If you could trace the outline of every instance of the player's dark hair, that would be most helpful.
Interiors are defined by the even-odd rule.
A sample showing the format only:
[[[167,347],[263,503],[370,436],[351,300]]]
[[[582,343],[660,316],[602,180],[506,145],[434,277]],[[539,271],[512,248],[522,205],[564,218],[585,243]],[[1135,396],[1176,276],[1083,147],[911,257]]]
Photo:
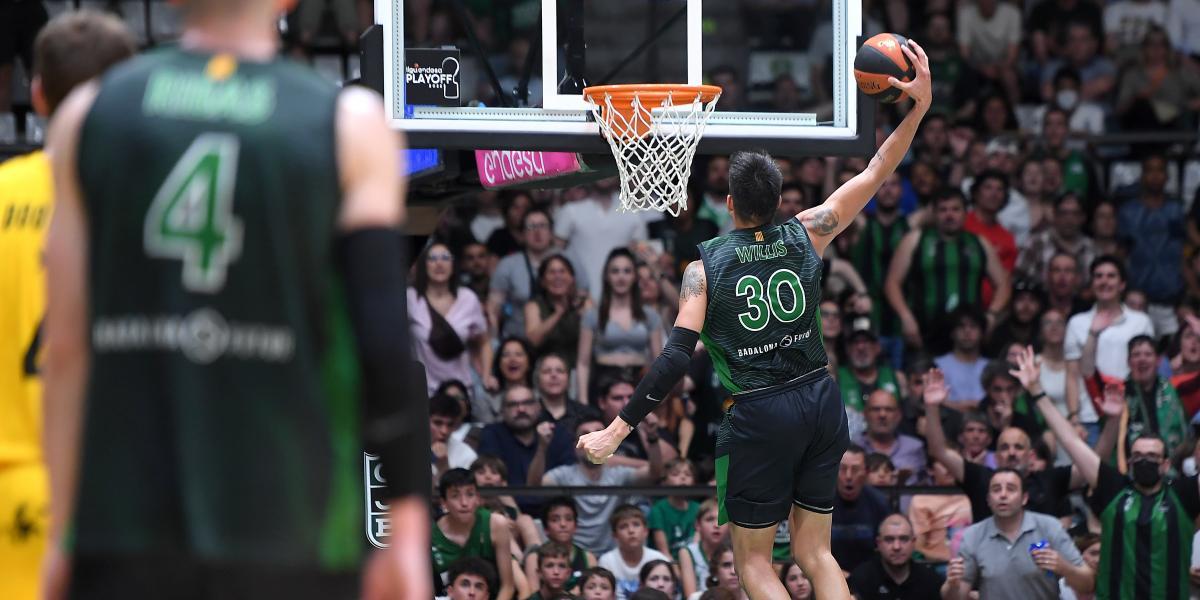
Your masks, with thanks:
[[[1117,270],[1119,278],[1123,282],[1127,281],[1127,274],[1125,266],[1121,260],[1114,256],[1106,254],[1096,257],[1092,262],[1089,268],[1089,275],[1094,278],[1096,269],[1100,266],[1106,264],[1111,265]]]
[[[578,509],[574,499],[568,496],[557,496],[549,500],[545,505],[543,511],[543,521],[548,522],[551,513],[553,509],[566,507],[570,509],[574,518],[578,519]]]
[[[436,416],[447,417],[453,419],[457,419],[461,417],[462,407],[457,399],[449,395],[443,394],[435,394],[430,400],[430,416]]]
[[[644,527],[648,523],[645,515],[640,508],[631,504],[623,504],[616,508],[609,520],[611,529],[615,533],[619,524],[623,521],[630,519],[635,519],[640,521]]]
[[[439,478],[438,487],[439,497],[443,499],[447,497],[450,490],[460,487],[476,487],[477,485],[472,471],[461,468],[455,468],[447,471]]]
[[[619,247],[612,250],[606,259],[602,273],[602,290],[600,306],[598,312],[598,326],[597,331],[604,331],[608,323],[613,291],[608,276],[608,271],[612,262],[619,258],[627,258],[630,262],[634,271],[630,293],[629,303],[634,320],[642,323],[646,322],[646,314],[643,307],[640,290],[639,279],[636,274],[637,260],[633,253],[628,248]]]
[[[493,591],[498,589],[497,584],[498,575],[496,569],[487,561],[478,557],[469,556],[461,558],[451,563],[448,568],[447,577],[448,583],[452,586],[461,575],[474,575],[484,579],[488,588],[488,597],[490,597]]]
[[[413,287],[421,297],[425,297],[429,284],[428,270],[426,264],[429,254],[434,247],[440,246],[446,250],[451,256],[452,271],[447,284],[451,297],[457,297],[460,278],[458,261],[448,243],[440,241],[433,241],[424,248],[418,256],[414,265],[412,281]]]
[[[749,224],[761,224],[770,221],[776,213],[780,200],[782,181],[782,176],[776,163],[765,151],[739,151],[731,155],[729,169],[729,188],[733,201],[734,213],[741,220]]]
[[[506,482],[508,478],[507,465],[497,456],[489,454],[480,454],[471,464],[470,469],[472,473],[476,473],[486,468],[494,469]]]
[[[35,39],[33,67],[34,75],[40,78],[43,93],[51,116],[75,87],[102,74],[112,66],[133,56],[137,51],[137,43],[121,19],[105,13],[85,9],[65,13],[54,18],[45,25]]]
[[[1001,467],[994,470],[988,479],[988,488],[990,489],[991,482],[999,475],[1004,474],[1010,474],[1015,475],[1020,484],[1022,493],[1025,493],[1025,483],[1023,475],[1016,469],[1009,467]]]
[[[516,344],[522,349],[526,356],[527,360],[527,367],[525,375],[522,382],[528,388],[533,389],[532,380],[532,374],[534,366],[534,350],[532,345],[529,341],[522,337],[516,336],[507,336],[499,345],[493,357],[492,374],[498,382],[504,383],[504,378],[502,377],[501,364],[503,351],[506,346],[510,344]]]

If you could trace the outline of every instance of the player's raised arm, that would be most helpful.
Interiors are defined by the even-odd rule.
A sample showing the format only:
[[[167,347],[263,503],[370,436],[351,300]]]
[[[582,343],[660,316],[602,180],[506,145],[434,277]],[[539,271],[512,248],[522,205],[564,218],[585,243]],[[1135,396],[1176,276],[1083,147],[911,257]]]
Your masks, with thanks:
[[[931,83],[927,56],[921,47],[911,39],[902,49],[915,66],[917,75],[912,82],[901,82],[891,77],[888,82],[907,93],[914,100],[914,105],[900,125],[884,142],[865,170],[840,187],[822,204],[801,212],[797,217],[806,227],[818,253],[822,253],[829,242],[849,225],[878,190],[886,177],[894,171],[908,150],[915,135],[919,123],[929,108],[931,101]]]
[[[686,373],[704,323],[707,307],[707,281],[703,262],[698,260],[691,263],[685,270],[679,300],[679,311],[674,327],[662,352],[650,367],[646,375],[638,385],[629,403],[606,429],[585,435],[579,439],[578,447],[585,450],[589,460],[595,463],[602,463],[613,454],[620,444],[646,415],[655,409],[662,400]]]

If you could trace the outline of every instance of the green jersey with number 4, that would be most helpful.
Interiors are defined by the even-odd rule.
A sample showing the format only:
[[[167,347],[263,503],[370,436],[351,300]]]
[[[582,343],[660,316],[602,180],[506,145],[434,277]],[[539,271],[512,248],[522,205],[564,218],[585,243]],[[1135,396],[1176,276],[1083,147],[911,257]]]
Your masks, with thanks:
[[[137,58],[107,73],[81,131],[78,168],[88,220],[91,357],[75,540],[78,553],[148,555],[169,551],[219,562],[243,562],[341,571],[356,568],[363,549],[357,363],[332,253],[341,194],[334,137],[338,89],[307,69],[283,60],[240,62],[233,57],[165,49]]]
[[[701,337],[710,353],[719,379],[730,392],[747,391],[780,384],[827,365],[818,312],[821,291],[822,259],[815,251],[805,227],[794,218],[782,224],[737,230],[700,244],[707,283],[707,312]]]

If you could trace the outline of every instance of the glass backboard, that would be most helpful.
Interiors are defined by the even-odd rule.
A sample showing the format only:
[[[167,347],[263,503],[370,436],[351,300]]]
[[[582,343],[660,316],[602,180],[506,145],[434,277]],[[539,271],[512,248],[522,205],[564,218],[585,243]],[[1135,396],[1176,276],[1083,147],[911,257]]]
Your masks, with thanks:
[[[780,155],[869,154],[874,151],[871,102],[858,92],[850,69],[863,33],[861,0],[375,0],[375,21],[383,27],[383,90],[393,125],[407,132],[410,144],[419,147],[603,152],[607,149],[579,91],[585,86],[624,83],[707,83],[724,87],[723,96],[706,129],[699,151],[708,154],[759,147]]]

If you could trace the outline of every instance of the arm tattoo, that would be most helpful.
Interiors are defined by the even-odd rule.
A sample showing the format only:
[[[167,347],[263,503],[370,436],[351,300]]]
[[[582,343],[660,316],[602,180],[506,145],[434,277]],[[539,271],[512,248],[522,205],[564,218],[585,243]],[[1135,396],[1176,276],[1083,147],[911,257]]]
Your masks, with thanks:
[[[821,207],[805,216],[804,221],[807,227],[815,234],[823,236],[833,234],[838,227],[839,221],[837,213],[829,207]]]
[[[680,301],[681,303],[691,298],[701,296],[706,293],[706,279],[703,265],[699,260],[690,264],[685,271],[680,294]]]

